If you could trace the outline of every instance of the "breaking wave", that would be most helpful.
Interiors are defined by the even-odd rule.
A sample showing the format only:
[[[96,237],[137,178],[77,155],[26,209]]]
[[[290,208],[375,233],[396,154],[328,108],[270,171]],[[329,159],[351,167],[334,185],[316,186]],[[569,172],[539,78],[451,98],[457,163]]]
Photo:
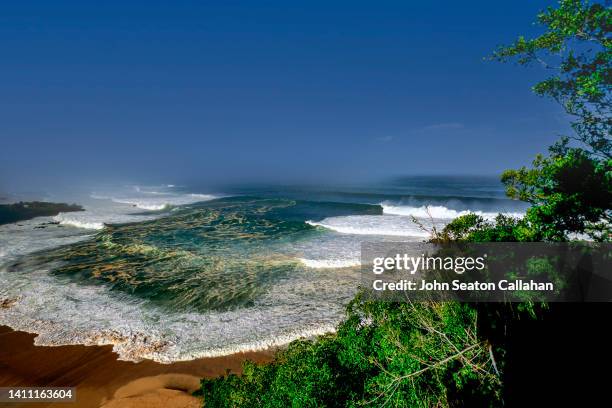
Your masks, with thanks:
[[[89,344],[110,344],[123,360],[149,359],[164,363],[264,349],[286,344],[296,339],[332,332],[344,315],[345,306],[353,297],[359,283],[360,250],[363,240],[388,241],[421,241],[429,236],[428,227],[441,227],[455,217],[469,213],[470,208],[487,219],[493,218],[498,202],[449,200],[441,196],[438,201],[411,201],[405,197],[386,198],[379,195],[324,193],[317,202],[310,192],[294,197],[283,195],[261,196],[252,191],[224,198],[208,194],[187,193],[172,185],[150,186],[127,186],[118,190],[98,191],[85,201],[76,200],[85,210],[0,226],[0,302],[10,306],[0,309],[0,324],[39,334],[35,341],[40,345]],[[502,210],[515,209],[514,203],[506,203]]]
[[[320,252],[320,231],[292,219],[304,209],[291,200],[241,198],[230,198],[180,208],[162,217],[158,214],[121,213],[129,206],[114,203],[119,208],[61,214],[63,224],[51,223],[43,229],[35,229],[41,219],[22,226],[13,225],[4,227],[14,238],[23,232],[25,242],[38,242],[44,236],[75,235],[80,229],[67,227],[69,222],[94,222],[91,214],[98,214],[95,222],[103,222],[106,216],[113,215],[115,220],[135,218],[147,222],[110,223],[93,235],[85,235],[85,230],[71,242],[57,240],[65,245],[35,248],[36,252],[24,245],[2,259],[0,270],[0,301],[11,306],[0,309],[0,322],[16,329],[37,333],[36,345],[83,344],[111,344],[121,359],[134,361],[149,359],[165,363],[280,346],[302,337],[310,337],[332,331],[342,318],[344,306],[354,295],[358,279],[353,270],[319,272],[297,261],[296,250],[315,257],[328,255]],[[68,219],[74,214],[85,218]]]
[[[429,218],[450,220],[458,217],[472,213],[481,216],[486,219],[491,220],[501,213],[497,212],[488,212],[477,210],[461,210],[461,211],[450,209],[444,206],[401,206],[382,203],[381,204],[384,214],[394,215],[413,216],[419,218]],[[502,212],[502,214],[516,218],[521,217],[525,214],[517,212]]]
[[[318,269],[339,268],[348,268],[362,265],[359,260],[340,259],[311,259],[299,258],[300,262],[306,266],[310,268]]]
[[[120,204],[124,204],[144,210],[151,211],[161,211],[172,207],[192,204],[197,202],[208,201],[219,197],[215,195],[205,194],[178,194],[156,191],[142,192],[138,190],[140,196],[112,196],[97,194],[92,194],[91,197],[95,199],[107,199]]]
[[[326,218],[320,221],[307,221],[307,225],[318,226],[344,234],[367,235],[400,236],[401,237],[429,237],[429,232],[425,231],[411,219],[407,217],[401,217],[390,215],[353,215],[349,216],[343,216]]]
[[[80,217],[71,216],[71,214],[67,213],[61,213],[54,217],[53,216],[54,221],[58,222],[62,225],[66,225],[73,226],[79,228],[87,229],[100,230],[104,228],[104,221],[96,221],[89,219],[79,219]]]
[[[226,355],[241,352],[261,350],[287,344],[296,339],[333,332],[342,312],[331,304],[323,303],[323,307],[331,307],[330,312],[318,314],[315,310],[297,310],[286,302],[271,299],[247,309],[222,312],[198,313],[170,313],[151,306],[145,301],[137,301],[126,296],[115,296],[97,286],[86,286],[58,281],[42,271],[38,271],[29,279],[9,280],[6,274],[0,272],[0,300],[9,300],[10,307],[0,309],[0,321],[14,329],[38,334],[34,344],[42,346],[53,346],[77,344],[90,345],[112,345],[120,360],[137,361],[148,359],[163,363]],[[303,314],[320,323],[304,323]]]

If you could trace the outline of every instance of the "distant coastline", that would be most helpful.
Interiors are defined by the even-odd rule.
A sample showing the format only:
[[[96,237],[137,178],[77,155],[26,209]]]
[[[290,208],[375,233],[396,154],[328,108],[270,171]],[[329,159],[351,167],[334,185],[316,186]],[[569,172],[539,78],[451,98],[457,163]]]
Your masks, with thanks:
[[[82,207],[76,204],[56,203],[36,201],[28,202],[24,202],[20,202],[11,204],[0,204],[0,225],[23,221],[41,216],[53,216],[57,215],[61,212],[66,212],[85,211]]]

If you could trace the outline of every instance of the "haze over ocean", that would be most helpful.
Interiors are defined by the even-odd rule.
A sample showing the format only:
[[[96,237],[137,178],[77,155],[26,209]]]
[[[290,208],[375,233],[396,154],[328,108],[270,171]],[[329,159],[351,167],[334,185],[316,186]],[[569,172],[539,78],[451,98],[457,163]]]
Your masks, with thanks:
[[[9,2],[1,6],[0,49],[4,57],[0,77],[4,100],[0,114],[0,191],[27,191],[43,188],[89,186],[95,182],[156,184],[162,181],[187,184],[259,181],[348,182],[410,174],[498,174],[501,170],[522,165],[565,130],[559,108],[533,95],[529,88],[544,73],[537,69],[518,70],[512,66],[482,61],[494,47],[514,37],[516,27],[529,27],[536,12],[548,4],[543,1],[526,1],[519,7],[487,2],[449,3],[442,9],[430,2],[262,2],[255,7],[249,2],[108,2],[97,4],[63,1]]]
[[[429,234],[421,226],[439,228],[459,216],[472,211],[489,220],[501,212],[514,217],[524,213],[526,205],[505,198],[498,176],[503,169],[523,164],[564,130],[559,110],[534,96],[528,88],[541,74],[482,61],[496,45],[507,40],[517,25],[527,26],[544,2],[528,2],[519,8],[485,2],[451,3],[443,10],[428,2],[264,2],[254,6],[246,2],[111,2],[95,5],[66,1],[0,5],[0,49],[5,57],[0,74],[4,105],[0,111],[0,199],[4,202],[31,200],[77,203],[85,209],[0,226],[0,300],[12,306],[0,312],[0,324],[39,334],[37,344],[111,344],[123,359],[168,362],[280,346],[297,338],[334,331],[356,290],[362,241],[423,241]]]
[[[32,0],[0,3],[0,404],[27,400],[55,406],[70,400],[74,408],[197,407],[409,407],[471,407],[555,405],[550,401],[605,395],[601,366],[612,365],[611,338],[606,331],[612,297],[612,147],[611,132],[612,12],[609,0],[450,1],[108,0],[102,2]]]
[[[267,348],[285,344],[297,338],[331,332],[344,315],[345,304],[355,295],[359,282],[360,246],[363,241],[422,241],[429,236],[420,225],[439,228],[460,215],[471,211],[491,220],[499,212],[518,217],[526,210],[522,203],[506,199],[496,177],[399,177],[374,184],[308,186],[271,184],[226,186],[218,190],[207,190],[203,187],[171,185],[131,185],[99,187],[89,192],[51,193],[47,200],[78,202],[86,211],[70,212],[0,226],[0,299],[11,301],[11,307],[1,310],[0,322],[13,328],[39,334],[37,345],[112,344],[121,358],[136,361],[144,358],[168,362]]]

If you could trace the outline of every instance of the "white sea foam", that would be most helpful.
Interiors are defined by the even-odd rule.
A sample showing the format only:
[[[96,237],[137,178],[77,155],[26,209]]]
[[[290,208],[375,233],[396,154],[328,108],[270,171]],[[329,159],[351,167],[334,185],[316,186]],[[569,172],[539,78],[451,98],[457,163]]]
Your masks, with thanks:
[[[126,204],[141,209],[151,211],[158,211],[170,208],[170,207],[190,204],[203,201],[208,201],[217,198],[217,196],[205,194],[170,194],[162,192],[153,191],[144,193],[149,196],[129,197],[122,196],[112,197],[96,195],[91,196],[95,198],[107,198],[116,203]]]
[[[151,220],[166,215],[161,213],[145,213],[131,205],[113,200],[113,196],[122,197],[126,192],[121,190],[116,192],[94,193],[89,196],[75,195],[48,197],[51,201],[80,203],[85,211],[60,213],[53,217],[37,217],[33,219],[0,226],[0,259],[24,254],[70,243],[89,237],[92,231],[103,229],[106,224],[114,224],[136,222]],[[139,193],[143,207],[149,203],[153,206],[160,204],[159,200],[163,200],[164,205],[182,205],[216,198],[216,196],[205,194],[181,194],[167,193],[162,190],[163,198],[151,196],[146,192]],[[56,223],[65,228],[59,228],[51,223]],[[133,192],[135,188],[130,188],[129,192]]]
[[[495,218],[499,213],[497,212],[487,212],[476,210],[463,210],[459,211],[448,208],[444,206],[421,206],[417,207],[413,206],[401,206],[382,203],[381,204],[384,214],[394,215],[413,216],[419,218],[430,218],[448,220],[472,213],[479,215],[486,219],[491,220]],[[503,212],[504,215],[517,218],[523,216],[524,214],[517,212]]]
[[[468,210],[460,211],[450,209],[444,206],[419,206],[421,207],[390,205],[382,202],[383,215],[358,215],[331,217],[318,221],[307,221],[308,225],[319,226],[344,234],[387,236],[423,238],[431,237],[431,227],[441,228],[455,218],[472,212],[488,220],[494,219],[498,214],[493,212],[473,211]],[[520,217],[524,214],[516,212],[502,214],[513,217]],[[416,223],[413,217],[417,219]]]
[[[103,229],[105,224],[114,224],[145,221],[161,216],[161,214],[144,214],[138,210],[159,211],[178,206],[214,199],[218,196],[207,194],[177,194],[164,191],[146,191],[138,185],[133,188],[138,192],[137,196],[126,196],[125,192],[93,193],[86,200],[80,199],[86,211],[63,213],[59,214],[53,219],[61,224],[81,228],[97,230]]]
[[[311,221],[306,221],[309,225],[322,227],[345,234],[368,235],[398,236],[403,237],[427,237],[430,235],[427,231],[423,231],[421,227],[408,217],[404,217],[391,215],[352,215],[348,216],[329,217],[317,222]]]
[[[44,270],[25,271],[0,269],[0,299],[11,299],[11,307],[0,309],[0,323],[21,330],[39,334],[35,341],[37,345],[61,345],[72,344],[101,345],[110,344],[121,359],[135,361],[150,359],[165,363],[265,349],[286,344],[298,338],[315,336],[333,331],[343,315],[343,306],[354,294],[357,275],[345,274],[338,276],[331,274],[313,275],[306,270],[291,277],[274,283],[270,291],[256,300],[254,305],[240,309],[218,312],[172,312],[158,307],[150,302],[117,292],[109,292],[106,287],[94,285],[81,285],[49,274]]]
[[[353,297],[359,277],[355,267],[360,264],[359,249],[365,235],[376,235],[375,240],[421,240],[429,235],[407,216],[416,214],[389,215],[387,208],[384,215],[360,215],[328,218],[308,224],[324,227],[334,232],[319,234],[316,239],[288,244],[287,253],[307,266],[275,282],[249,306],[226,311],[192,312],[169,311],[137,297],[111,291],[103,285],[81,285],[50,274],[45,270],[8,270],[0,268],[0,299],[11,299],[11,307],[0,309],[0,323],[14,328],[39,334],[35,341],[40,345],[85,344],[111,344],[121,359],[136,361],[146,358],[165,363],[269,348],[286,344],[295,339],[332,332],[344,314],[344,305]],[[93,194],[89,202],[75,201],[84,205],[86,211],[60,214],[56,218],[45,217],[0,227],[0,264],[5,264],[26,253],[79,241],[88,237],[105,224],[140,221],[163,216],[160,212],[144,213],[138,210],[157,210],[216,198],[210,195],[172,193],[158,186],[154,188],[133,187],[128,191]],[[64,226],[49,225],[39,229],[34,227],[53,220]],[[421,217],[425,225],[429,226],[427,217]]]
[[[82,217],[84,216],[79,217],[80,214],[75,216],[74,214],[68,213],[61,213],[54,217],[53,216],[54,221],[58,222],[62,225],[68,225],[73,226],[79,228],[88,229],[99,230],[104,228],[104,221],[94,221],[90,219],[82,219],[88,216]]]
[[[55,217],[42,217],[18,223],[0,226],[0,300],[9,299],[10,307],[0,309],[0,322],[16,329],[39,334],[34,341],[39,345],[88,344],[111,344],[122,360],[150,359],[164,363],[280,346],[302,337],[309,337],[333,331],[343,315],[343,305],[352,298],[358,278],[351,275],[352,270],[345,270],[340,276],[329,270],[319,276],[318,269],[306,268],[298,270],[289,277],[280,279],[250,306],[228,311],[190,312],[169,311],[147,300],[123,293],[110,291],[107,286],[78,284],[44,270],[19,269],[28,268],[26,264],[15,263],[22,256],[35,251],[48,249],[90,238],[95,231],[108,223],[131,222],[161,217],[163,213],[144,213],[127,204],[118,203],[109,197],[126,197],[116,194],[98,194],[88,200],[74,199],[85,207],[85,211],[59,214]],[[172,203],[190,203],[215,197],[195,194],[172,199]],[[308,255],[329,255],[307,245],[302,248]]]
[[[360,266],[361,264],[360,260],[341,259],[312,259],[298,258],[304,265],[310,268],[320,269],[335,268],[347,268],[351,267]]]
[[[56,247],[76,242],[91,237],[90,231],[69,227],[61,228],[57,225],[51,224],[54,221],[52,217],[37,217],[37,218],[10,224],[0,225],[0,264],[9,259],[14,259],[20,256],[33,252]]]
[[[160,214],[144,214],[130,206],[123,204],[110,202],[106,199],[101,203],[99,198],[94,200],[85,200],[82,205],[85,211],[60,213],[53,218],[55,222],[58,222],[63,225],[86,229],[99,230],[104,228],[105,224],[115,224],[144,221],[153,219],[160,216]]]
[[[105,224],[134,222],[150,220],[160,216],[161,214],[141,215],[131,207],[123,204],[116,204],[106,200],[104,201],[70,197],[69,202],[79,202],[84,207],[85,211],[66,212],[50,217],[39,217],[15,223],[0,225],[0,263],[34,252],[77,242],[84,239],[90,238],[95,231],[104,228]]]

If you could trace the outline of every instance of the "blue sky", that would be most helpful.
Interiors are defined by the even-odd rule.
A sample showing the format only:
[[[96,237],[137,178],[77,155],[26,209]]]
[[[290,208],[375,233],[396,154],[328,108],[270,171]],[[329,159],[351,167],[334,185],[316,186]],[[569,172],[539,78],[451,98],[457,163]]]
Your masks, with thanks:
[[[567,129],[566,120],[555,103],[535,96],[529,88],[547,72],[483,60],[497,45],[512,41],[518,34],[533,35],[540,31],[532,24],[538,11],[554,2],[534,1],[419,1],[336,2],[330,1],[171,1],[72,2],[60,1],[3,2],[0,6],[0,85],[2,92],[0,115],[0,189],[104,179],[172,182],[186,180],[320,179],[346,181],[405,174],[492,174],[527,163]]]

